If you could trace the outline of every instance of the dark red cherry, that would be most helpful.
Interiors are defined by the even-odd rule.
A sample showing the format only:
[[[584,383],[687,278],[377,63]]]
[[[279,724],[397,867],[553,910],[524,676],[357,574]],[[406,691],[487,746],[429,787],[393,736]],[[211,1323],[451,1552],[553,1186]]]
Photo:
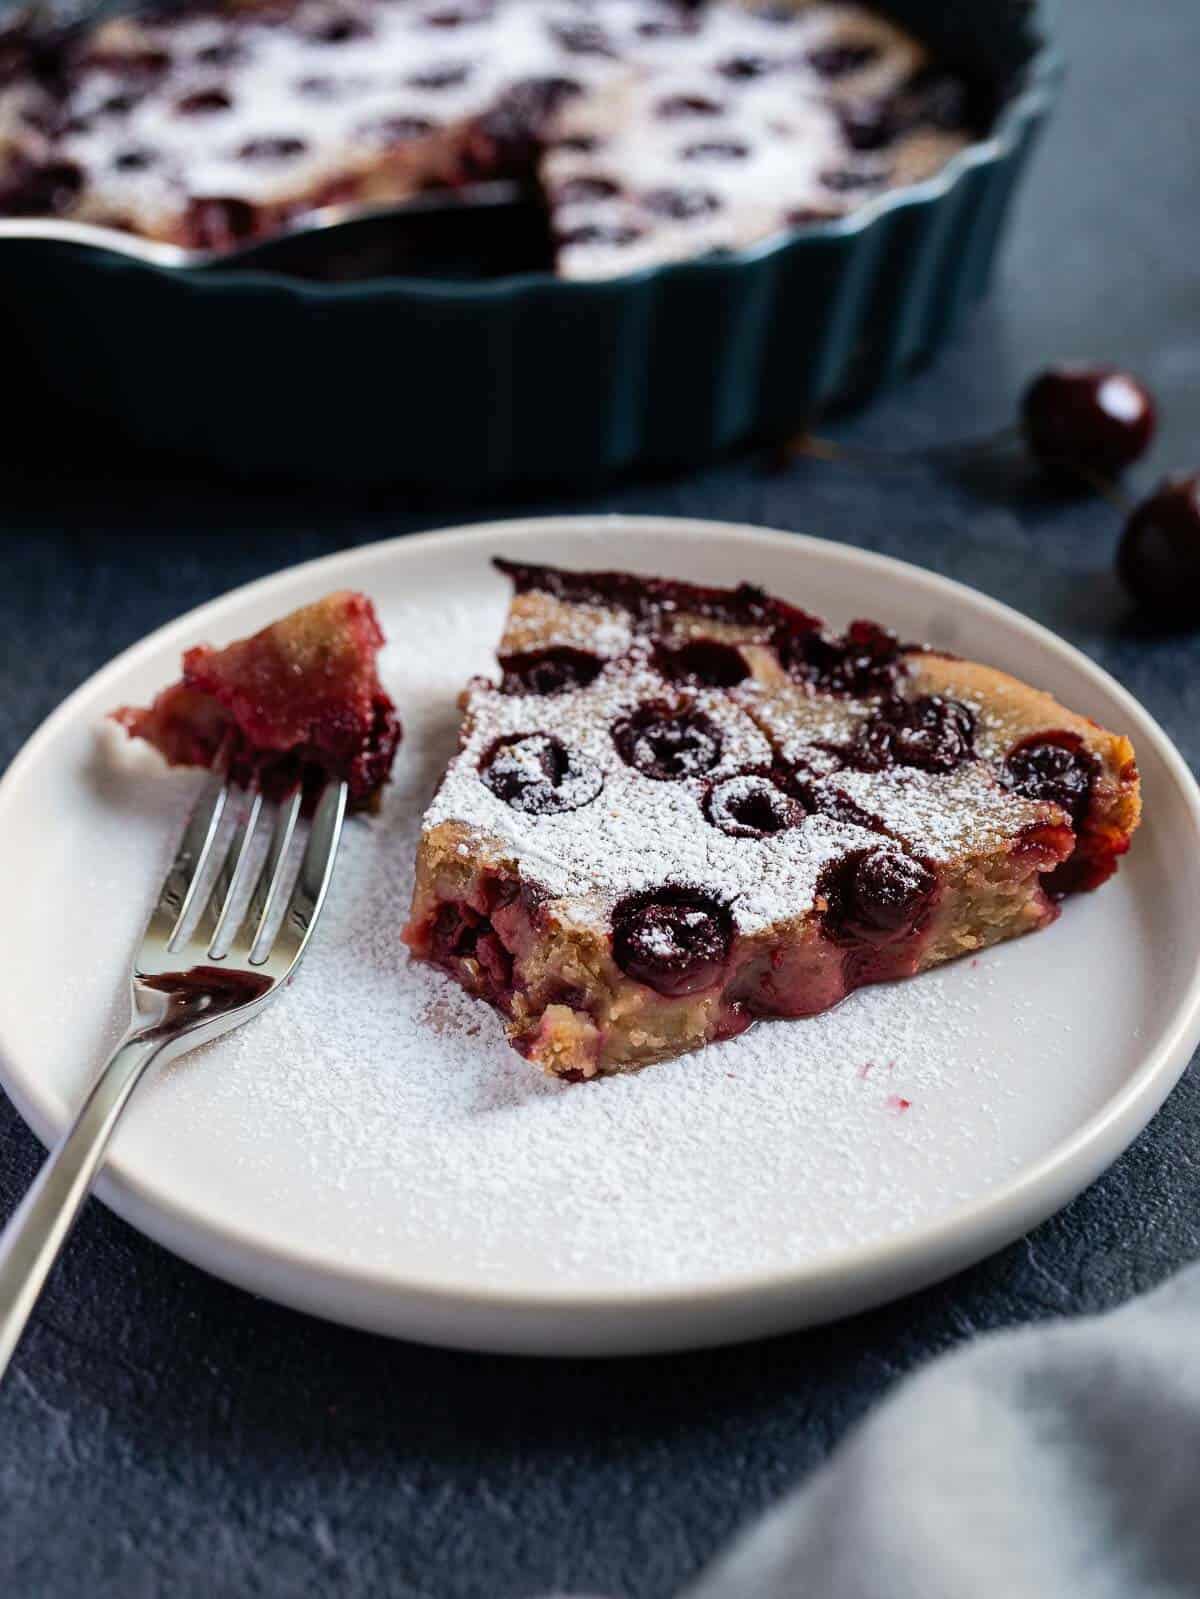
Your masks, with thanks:
[[[717,765],[721,757],[724,742],[720,730],[705,713],[690,707],[675,707],[664,702],[652,702],[643,705],[613,727],[614,743],[623,760],[646,777],[659,781],[673,781],[703,776]]]
[[[555,191],[554,199],[561,206],[600,200],[616,196],[620,191],[620,185],[613,180],[599,176],[582,175],[566,180]]]
[[[236,197],[201,197],[190,201],[184,220],[188,241],[193,247],[221,249],[250,238],[254,232],[257,218],[254,207],[248,202]]]
[[[242,60],[244,52],[241,45],[236,41],[229,39],[219,41],[200,49],[196,53],[195,59],[198,63],[208,66],[230,66]]]
[[[698,26],[697,20],[690,16],[680,16],[649,19],[638,23],[635,30],[640,37],[655,39],[664,38],[686,37],[696,33]]]
[[[614,57],[617,53],[614,43],[606,31],[596,23],[587,21],[561,23],[553,26],[551,31],[561,47],[570,54]]]
[[[306,141],[298,137],[281,135],[277,136],[265,136],[248,141],[239,149],[238,154],[241,159],[258,164],[269,164],[294,159],[303,153],[307,147]]]
[[[779,787],[772,778],[759,774],[742,774],[723,780],[710,790],[704,802],[704,812],[708,820],[721,831],[731,837],[759,839],[775,835],[799,825],[806,813],[799,801]]]
[[[585,757],[570,749],[556,736],[539,733],[507,736],[495,743],[482,759],[480,769],[482,781],[502,801],[518,812],[539,816],[559,814],[578,809],[594,800],[603,787],[603,775],[599,767]]]
[[[825,869],[818,890],[828,903],[824,918],[825,929],[832,937],[879,944],[891,942],[908,934],[915,927],[932,898],[937,884],[932,871],[898,849],[879,848],[855,853]]]
[[[328,44],[339,44],[370,35],[372,29],[366,21],[349,14],[332,17],[321,22],[311,32],[310,37],[315,41]]]
[[[728,688],[743,682],[750,674],[750,669],[742,653],[736,646],[711,639],[695,639],[679,645],[660,644],[655,652],[655,664],[660,672],[672,681],[698,686]]]
[[[819,174],[819,181],[827,189],[836,193],[844,193],[879,188],[886,182],[885,173],[856,169],[829,169]]]
[[[623,247],[635,242],[642,236],[642,230],[630,224],[587,223],[559,234],[559,243],[563,246],[606,245],[613,247]]]
[[[879,56],[879,48],[876,44],[865,41],[856,42],[846,41],[815,48],[809,51],[807,59],[816,72],[827,78],[839,78],[858,70],[874,61]]]
[[[1087,813],[1092,789],[1098,770],[1097,758],[1085,747],[1078,735],[1063,731],[1037,735],[1023,741],[1007,756],[1004,774],[1006,785],[1026,798],[1051,802],[1060,806],[1070,817],[1077,831]]]
[[[135,147],[120,152],[113,158],[113,165],[116,170],[129,172],[145,170],[155,164],[157,156],[153,150],[145,147]]]
[[[407,80],[408,85],[415,88],[432,91],[458,86],[465,82],[471,73],[470,63],[442,63],[428,68],[411,76]]]
[[[1117,570],[1123,585],[1147,612],[1170,622],[1200,623],[1200,473],[1168,477],[1154,494],[1137,506],[1127,523],[1118,549]]]
[[[645,192],[640,199],[644,207],[654,213],[675,220],[685,220],[712,213],[720,208],[721,202],[718,196],[711,191],[702,188],[666,186]]]
[[[667,888],[648,895],[637,895],[623,902],[613,913],[613,957],[619,968],[629,976],[667,997],[682,997],[713,985],[726,963],[733,934],[732,920],[726,907],[712,897],[694,890]]]
[[[873,770],[899,765],[945,774],[972,757],[975,723],[974,713],[960,701],[937,695],[926,695],[910,700],[894,699],[884,702],[861,731],[856,751],[863,764]]]
[[[1052,469],[1075,469],[1105,475],[1118,473],[1146,453],[1156,430],[1156,408],[1148,389],[1130,374],[1104,366],[1062,365],[1050,368],[1035,379],[1025,391],[1021,409],[1023,430],[1030,449],[1040,463]]]
[[[384,115],[360,126],[356,133],[358,138],[388,146],[397,145],[426,136],[434,131],[436,125],[431,119],[407,115]]]
[[[734,161],[745,159],[750,153],[749,146],[739,141],[729,140],[697,141],[684,147],[680,153],[682,159],[693,161]]]
[[[658,118],[670,120],[696,116],[700,117],[719,116],[724,108],[721,102],[706,96],[680,93],[664,97],[657,104],[655,113]]]
[[[422,18],[426,26],[449,29],[475,24],[485,20],[492,15],[494,8],[493,0],[468,0],[465,4],[450,5],[429,11]]]
[[[542,649],[507,655],[501,661],[503,672],[501,686],[503,693],[549,695],[588,685],[598,676],[605,663],[602,658],[569,646],[554,646]]]
[[[231,96],[226,90],[219,88],[210,88],[193,92],[180,98],[175,105],[176,114],[190,116],[203,116],[230,110],[233,103]]]
[[[776,635],[775,646],[783,667],[792,677],[825,692],[870,697],[894,691],[902,671],[899,643],[895,635],[871,622],[854,621],[844,636],[830,637],[816,628],[798,630],[784,628]]]
[[[747,54],[730,57],[718,64],[717,71],[723,76],[733,81],[746,81],[763,76],[771,72],[777,63],[766,57]]]

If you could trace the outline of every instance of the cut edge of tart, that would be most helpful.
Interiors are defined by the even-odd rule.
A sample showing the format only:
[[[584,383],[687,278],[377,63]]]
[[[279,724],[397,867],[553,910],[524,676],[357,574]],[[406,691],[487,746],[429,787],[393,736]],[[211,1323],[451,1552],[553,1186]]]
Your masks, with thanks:
[[[1112,873],[1140,818],[1139,778],[1130,742],[996,669],[899,642],[879,626],[859,621],[839,635],[802,610],[748,585],[726,590],[620,573],[571,572],[499,561],[516,588],[499,650],[500,681],[475,680],[464,693],[461,744],[424,819],[406,944],[502,1013],[513,1047],[551,1074],[572,1081],[632,1069],[738,1034],[758,1018],[815,1015],[862,985],[906,976],[1049,924],[1064,894],[1096,887]]]
[[[268,797],[275,797],[299,783],[309,797],[329,778],[346,780],[352,809],[375,810],[402,735],[395,708],[378,677],[377,656],[385,641],[371,601],[361,593],[338,591],[293,612],[250,636],[218,650],[202,643],[184,652],[182,678],[159,693],[149,707],[122,707],[110,715],[129,735],[153,745],[171,766],[213,767],[220,757],[233,781],[257,784]]]

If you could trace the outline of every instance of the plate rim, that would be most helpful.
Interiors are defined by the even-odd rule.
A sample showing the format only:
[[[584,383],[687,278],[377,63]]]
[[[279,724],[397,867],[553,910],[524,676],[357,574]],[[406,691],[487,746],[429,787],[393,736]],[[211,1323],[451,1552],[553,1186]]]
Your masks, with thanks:
[[[844,1247],[785,1269],[733,1272],[698,1281],[518,1291],[499,1285],[432,1283],[376,1267],[344,1264],[228,1226],[174,1200],[116,1162],[106,1167],[95,1193],[130,1224],[166,1248],[216,1276],[300,1310],[370,1330],[466,1348],[531,1353],[593,1353],[693,1347],[810,1324],[847,1310],[865,1309],[884,1300],[942,1278],[1019,1237],[1088,1186],[1140,1133],[1179,1080],[1200,1037],[1200,961],[1152,1047],[1139,1051],[1139,1066],[1101,1107],[1033,1163],[982,1195],[900,1234]],[[1184,803],[1196,839],[1200,842],[1200,787],[1173,742],[1149,711],[1106,670],[1043,624],[971,586],[899,558],[816,536],[727,521],[629,513],[554,515],[451,525],[331,552],[239,585],[144,634],[79,684],[29,736],[0,778],[0,822],[44,750],[74,721],[79,703],[156,651],[174,645],[234,602],[253,602],[324,571],[337,571],[339,584],[353,581],[354,571],[402,550],[417,560],[430,545],[478,546],[560,533],[568,545],[574,533],[665,531],[712,544],[736,540],[913,581],[955,606],[966,602],[1036,641],[1111,697],[1157,754]],[[0,1084],[43,1145],[62,1130],[63,1108],[20,1071],[0,1039]],[[676,1319],[703,1307],[706,1327],[656,1336],[652,1328],[621,1328],[630,1311]],[[719,1311],[744,1308],[749,1300],[759,1307],[733,1333],[712,1330]],[[560,1319],[549,1337],[524,1324],[547,1316]],[[441,1325],[449,1313],[469,1313],[463,1327]]]

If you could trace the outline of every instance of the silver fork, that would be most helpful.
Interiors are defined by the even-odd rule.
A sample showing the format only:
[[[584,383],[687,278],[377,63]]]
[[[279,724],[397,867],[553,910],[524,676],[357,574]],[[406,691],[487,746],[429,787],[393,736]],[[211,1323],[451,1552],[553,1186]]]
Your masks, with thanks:
[[[74,1121],[50,1154],[0,1238],[0,1378],[4,1372],[51,1269],[89,1192],[117,1123],[139,1082],[153,1064],[172,1059],[238,1026],[261,1011],[295,972],[319,917],[331,879],[347,804],[347,784],[330,781],[318,802],[302,859],[281,922],[271,931],[287,880],[289,850],[300,814],[301,796],[297,787],[280,804],[263,863],[244,914],[234,915],[248,877],[251,843],[265,807],[256,790],[242,794],[242,810],[194,930],[186,930],[209,865],[214,859],[220,823],[233,790],[224,776],[210,777],[189,821],[146,928],[131,974],[131,1023],[94,1083]]]

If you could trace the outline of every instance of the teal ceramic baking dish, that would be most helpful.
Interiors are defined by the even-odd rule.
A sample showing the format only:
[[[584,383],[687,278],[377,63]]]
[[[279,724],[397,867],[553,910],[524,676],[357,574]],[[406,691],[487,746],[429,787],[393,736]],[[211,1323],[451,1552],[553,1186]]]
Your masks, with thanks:
[[[1014,190],[1053,100],[1061,70],[1042,6],[1027,0],[884,0],[884,9],[1001,95],[991,131],[930,180],[880,197],[844,219],[807,228],[734,255],[684,262],[599,282],[565,282],[542,271],[482,281],[379,277],[348,283],[315,282],[247,270],[172,271],[89,249],[20,239],[0,243],[0,299],[13,323],[7,346],[54,401],[148,447],[190,454],[236,472],[348,481],[442,482],[466,492],[521,480],[592,479],[634,467],[659,468],[698,462],[747,441],[785,438],[835,403],[867,393],[931,354],[988,282]]]

